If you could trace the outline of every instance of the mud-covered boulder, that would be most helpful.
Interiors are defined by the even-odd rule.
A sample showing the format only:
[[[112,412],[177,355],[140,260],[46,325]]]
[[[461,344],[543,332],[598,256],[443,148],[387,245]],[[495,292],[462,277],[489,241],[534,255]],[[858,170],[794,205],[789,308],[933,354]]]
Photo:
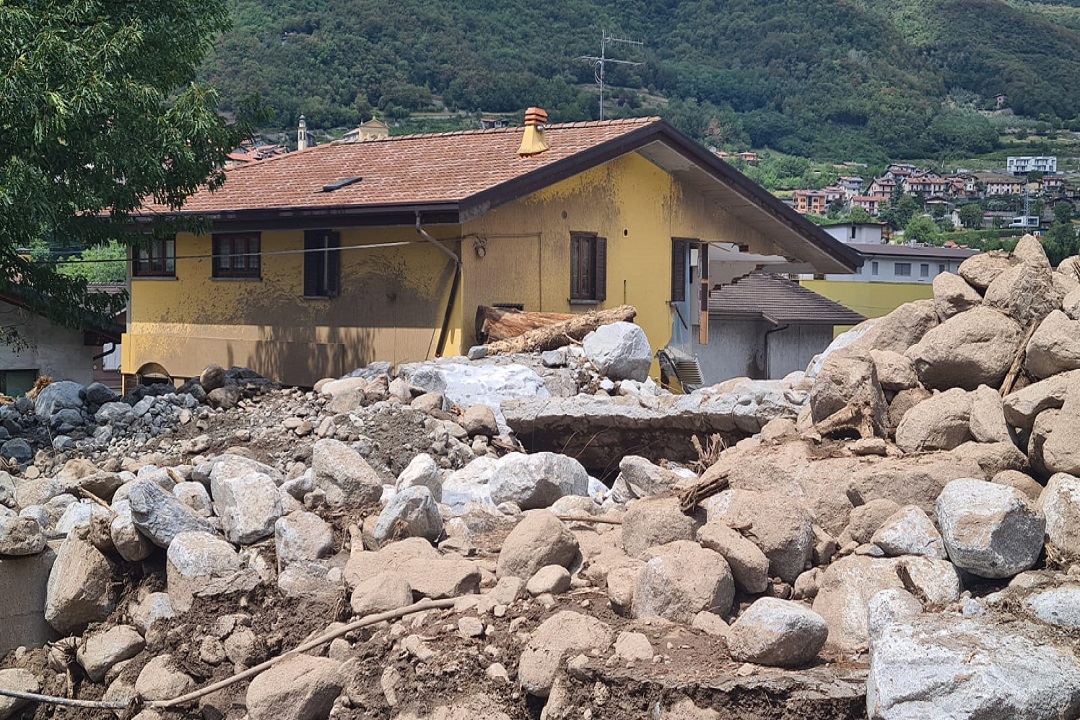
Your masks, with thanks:
[[[992,308],[979,307],[955,316],[927,332],[920,342],[910,348],[906,353],[913,361],[921,381],[927,388],[945,390],[955,387],[972,390],[983,384],[998,387],[1008,371],[1023,335],[1020,324],[1014,319]]]

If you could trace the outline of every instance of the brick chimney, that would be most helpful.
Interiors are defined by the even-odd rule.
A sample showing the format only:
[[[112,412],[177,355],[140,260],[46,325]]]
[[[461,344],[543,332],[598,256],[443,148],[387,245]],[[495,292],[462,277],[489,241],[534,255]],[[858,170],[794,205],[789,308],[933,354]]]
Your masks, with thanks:
[[[547,124],[548,115],[545,110],[535,107],[531,107],[526,110],[524,122],[525,128],[521,144],[518,150],[518,156],[527,157],[542,153],[550,148],[544,136],[543,126]]]

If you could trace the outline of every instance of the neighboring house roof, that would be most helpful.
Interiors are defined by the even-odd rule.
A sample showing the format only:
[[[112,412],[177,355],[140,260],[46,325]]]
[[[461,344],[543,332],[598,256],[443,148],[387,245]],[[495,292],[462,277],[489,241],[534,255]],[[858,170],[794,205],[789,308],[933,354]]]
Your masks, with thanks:
[[[716,288],[710,292],[708,305],[710,314],[729,318],[752,319],[762,318],[775,324],[844,325],[854,325],[866,320],[864,316],[797,283],[779,275],[757,272],[728,285]]]
[[[865,256],[928,257],[947,259],[965,259],[980,252],[976,249],[966,248],[951,248],[932,246],[921,246],[878,244],[854,243],[847,245]]]
[[[411,224],[419,213],[426,224],[460,223],[633,151],[675,176],[798,259],[813,263],[822,272],[848,272],[858,266],[858,256],[725,162],[657,117],[548,125],[543,129],[550,150],[526,158],[518,155],[524,127],[381,138],[363,143],[325,145],[227,170],[225,184],[216,191],[200,190],[188,199],[179,213],[211,216],[215,229],[254,229]],[[169,214],[167,207],[147,205],[145,215]]]

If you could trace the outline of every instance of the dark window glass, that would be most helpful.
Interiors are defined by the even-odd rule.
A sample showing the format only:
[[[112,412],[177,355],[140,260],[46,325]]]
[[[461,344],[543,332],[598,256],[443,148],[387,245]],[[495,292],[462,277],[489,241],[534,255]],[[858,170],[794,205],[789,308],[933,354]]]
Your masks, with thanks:
[[[133,251],[132,275],[136,277],[175,277],[175,238],[172,237],[148,241],[150,242],[137,248]]]
[[[213,278],[261,278],[261,241],[259,233],[244,233],[242,234],[213,234]]]
[[[340,233],[325,230],[305,232],[304,275],[304,297],[337,297],[340,291]]]

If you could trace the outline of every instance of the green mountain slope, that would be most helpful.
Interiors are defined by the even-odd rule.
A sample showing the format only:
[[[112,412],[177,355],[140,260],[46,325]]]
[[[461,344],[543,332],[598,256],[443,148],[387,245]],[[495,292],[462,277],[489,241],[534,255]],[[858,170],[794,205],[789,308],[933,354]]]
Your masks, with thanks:
[[[1080,5],[1077,0],[1033,3],[1016,0],[746,0],[629,0],[615,6],[592,0],[506,0],[489,8],[460,0],[231,0],[235,23],[205,67],[205,78],[220,87],[227,108],[252,91],[259,93],[274,112],[278,127],[291,127],[302,112],[313,127],[351,126],[374,113],[394,120],[419,111],[518,112],[528,105],[544,105],[554,121],[590,119],[598,114],[592,66],[578,57],[598,54],[601,30],[645,41],[644,48],[614,45],[612,55],[643,64],[608,66],[609,115],[657,113],[657,97],[669,101],[659,112],[692,135],[721,145],[771,147],[796,154],[877,159],[956,151],[980,152],[993,147],[997,132],[978,110],[993,107],[993,95],[1005,92],[1014,111],[1053,122],[1080,120]]]

